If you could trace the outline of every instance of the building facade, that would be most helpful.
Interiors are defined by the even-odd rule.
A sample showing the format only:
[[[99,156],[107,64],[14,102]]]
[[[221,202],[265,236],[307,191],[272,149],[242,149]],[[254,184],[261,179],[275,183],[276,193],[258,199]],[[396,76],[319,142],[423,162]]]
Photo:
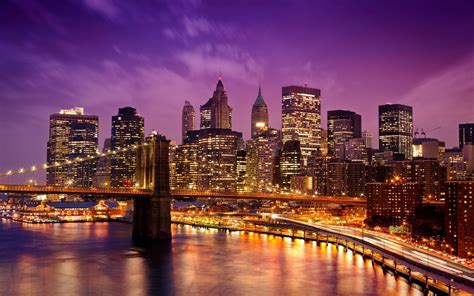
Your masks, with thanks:
[[[134,145],[140,145],[144,140],[144,118],[137,113],[136,109],[129,107],[119,108],[118,114],[112,117],[111,140],[111,150],[118,152],[113,155],[111,161],[111,187],[129,187],[134,186],[135,181],[136,161],[136,149],[119,150],[126,148],[130,148]]]
[[[460,257],[470,258],[474,258],[474,181],[451,181],[447,183],[445,207],[446,231],[446,241],[449,251]]]
[[[252,107],[251,120],[251,136],[253,139],[268,129],[269,119],[268,113],[268,109],[266,104],[261,93],[261,87],[259,87],[258,94],[257,98]]]
[[[408,159],[412,158],[413,123],[413,111],[411,106],[409,106],[398,104],[387,104],[379,106],[379,149],[383,151],[393,151],[397,158]]]
[[[299,141],[300,143],[303,165],[307,165],[307,161],[312,152],[321,149],[321,90],[304,86],[286,86],[282,88],[282,133],[283,143],[291,141]]]
[[[419,184],[414,182],[406,182],[397,176],[389,181],[387,182],[373,183],[369,183],[366,185],[367,207],[367,216],[369,219],[377,216],[387,220],[392,225],[401,225],[409,219],[414,216],[416,207],[422,203],[421,188]]]
[[[280,180],[282,188],[286,189],[290,189],[291,183],[291,178],[294,176],[300,176],[303,170],[302,164],[303,160],[302,153],[299,141],[286,141],[283,145],[279,162]]]
[[[73,109],[64,109],[50,116],[49,123],[49,138],[47,146],[47,185],[70,186],[92,186],[94,176],[96,171],[97,159],[95,158],[84,160],[89,157],[96,156],[98,151],[98,127],[99,121],[98,116],[84,114],[84,108],[76,107]],[[70,162],[70,165],[59,165],[66,162]]]
[[[463,149],[464,144],[468,143],[473,144],[474,144],[474,123],[465,123],[463,124],[459,124],[459,148]]]
[[[182,143],[186,142],[185,141],[187,132],[195,130],[195,112],[194,108],[189,101],[185,101],[185,105],[183,106],[182,115]]]
[[[344,142],[352,138],[362,138],[361,123],[361,116],[353,111],[343,110],[332,110],[327,112],[328,120],[327,124],[328,136],[328,153],[332,156],[336,156],[342,159],[339,154],[343,148]]]

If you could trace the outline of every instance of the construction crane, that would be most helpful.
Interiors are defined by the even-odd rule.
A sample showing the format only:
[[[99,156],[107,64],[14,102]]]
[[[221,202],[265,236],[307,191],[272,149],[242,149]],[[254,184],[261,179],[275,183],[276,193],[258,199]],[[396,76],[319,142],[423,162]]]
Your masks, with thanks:
[[[430,129],[431,130],[426,131],[425,132],[423,128],[416,128],[415,132],[414,133],[414,138],[418,137],[416,136],[418,135],[422,135],[425,139],[427,135],[427,133],[429,133],[433,131],[437,130],[441,128],[441,126],[438,126],[438,127]]]

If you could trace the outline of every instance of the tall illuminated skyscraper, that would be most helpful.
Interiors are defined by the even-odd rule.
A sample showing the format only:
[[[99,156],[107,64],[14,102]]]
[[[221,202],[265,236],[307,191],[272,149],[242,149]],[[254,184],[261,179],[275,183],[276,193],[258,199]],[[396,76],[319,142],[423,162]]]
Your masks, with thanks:
[[[332,156],[336,156],[342,159],[343,157],[343,146],[346,141],[353,138],[361,138],[362,134],[361,129],[361,116],[353,111],[343,110],[332,110],[327,112],[328,118],[328,153]]]
[[[194,108],[190,103],[189,101],[185,101],[185,104],[182,111],[182,140],[183,144],[186,138],[186,133],[189,131],[195,130],[195,113]]]
[[[321,148],[321,93],[319,89],[312,88],[305,86],[286,86],[282,88],[282,131],[283,143],[290,141],[299,141],[300,143],[303,164],[307,165],[307,160],[311,153]]]
[[[120,108],[118,114],[112,117],[111,144],[111,151],[117,151],[122,148],[129,147],[133,145],[141,144],[144,140],[144,118],[137,113],[136,109],[129,107],[123,107],[125,108]],[[132,149],[128,149],[130,150],[117,152],[112,158],[111,163],[111,187],[129,187],[133,186],[135,182],[136,160],[136,151]]]
[[[379,106],[379,149],[383,151],[391,151],[400,158],[411,159],[412,155],[413,125],[413,111],[411,106],[409,106],[398,104],[387,104]]]
[[[49,138],[47,146],[47,161],[48,165],[47,174],[47,185],[91,186],[96,169],[96,159],[78,162],[74,162],[75,160],[89,156],[95,156],[98,150],[98,116],[94,115],[84,115],[84,108],[76,107],[72,109],[64,109],[50,116],[49,125]],[[71,165],[63,166],[52,166],[57,163],[63,163],[67,161],[73,161]]]
[[[251,137],[254,138],[263,132],[268,129],[269,116],[268,115],[268,109],[266,104],[261,93],[261,87],[259,85],[258,95],[255,102],[252,107],[251,122]]]
[[[289,189],[291,184],[291,179],[293,176],[297,176],[301,175],[302,171],[302,156],[301,149],[299,141],[287,141],[283,146],[281,153],[280,161],[279,165],[281,186],[286,189]]]

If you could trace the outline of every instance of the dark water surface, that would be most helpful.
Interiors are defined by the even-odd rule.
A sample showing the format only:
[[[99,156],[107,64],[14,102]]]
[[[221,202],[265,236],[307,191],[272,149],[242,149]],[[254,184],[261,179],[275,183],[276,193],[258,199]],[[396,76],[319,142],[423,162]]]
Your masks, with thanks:
[[[0,219],[0,295],[227,295],[423,295],[420,291],[408,285],[406,281],[395,277],[361,258],[334,246],[322,244],[318,248],[315,243],[281,238],[268,235],[229,233],[212,230],[199,230],[186,226],[173,226],[173,239],[171,243],[156,245],[148,249],[135,245],[131,240],[131,225],[118,223],[48,224],[37,225],[23,224]]]

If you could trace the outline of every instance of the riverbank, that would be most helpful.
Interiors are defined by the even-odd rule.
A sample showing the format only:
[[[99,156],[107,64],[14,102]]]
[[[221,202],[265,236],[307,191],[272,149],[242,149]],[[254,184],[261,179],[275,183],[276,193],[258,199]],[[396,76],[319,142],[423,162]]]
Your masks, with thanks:
[[[182,221],[178,221],[175,219],[172,223],[179,225],[187,225],[198,228],[207,229],[216,229],[227,232],[239,232],[251,235],[255,233],[260,234],[271,235],[279,237],[294,239],[300,239],[306,242],[312,242],[319,246],[320,244],[335,245],[337,249],[342,248],[345,252],[352,251],[354,256],[362,256],[363,260],[369,259],[372,263],[382,267],[383,271],[391,273],[396,277],[404,278],[410,285],[414,284],[419,289],[426,292],[430,291],[438,295],[473,295],[464,291],[456,290],[448,284],[437,280],[431,279],[419,272],[415,272],[403,265],[398,263],[394,260],[387,259],[382,255],[362,246],[327,235],[310,235],[306,231],[284,228],[278,225],[279,229],[258,225],[254,225],[245,223],[240,226],[220,225],[209,223]]]

